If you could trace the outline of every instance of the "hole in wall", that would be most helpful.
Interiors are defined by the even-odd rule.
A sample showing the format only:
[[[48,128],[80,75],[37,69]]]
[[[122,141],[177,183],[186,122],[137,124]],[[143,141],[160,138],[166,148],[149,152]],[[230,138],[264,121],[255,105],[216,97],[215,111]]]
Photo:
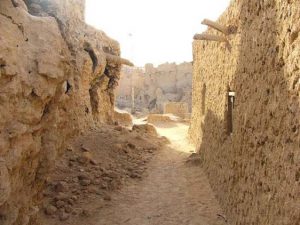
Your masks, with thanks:
[[[68,82],[70,81],[65,81],[63,85],[64,91],[65,94],[69,94],[71,92],[72,88],[72,85]]]
[[[297,85],[300,84],[300,78],[298,77],[296,77],[293,82],[292,87],[292,89],[296,89]]]
[[[36,93],[34,89],[32,89],[30,96],[34,98],[40,97],[36,94]]]
[[[234,91],[230,91],[229,89],[227,96],[227,133],[228,135],[232,135],[233,131],[233,116],[235,100],[236,93]]]
[[[85,107],[85,113],[88,114],[89,114],[89,109],[86,105]]]
[[[105,75],[109,76],[109,72],[108,67],[105,67],[104,74],[107,74]]]
[[[293,126],[292,128],[292,132],[295,133],[297,133],[298,127],[297,126]]]
[[[6,62],[2,59],[0,57],[0,72],[3,72],[4,74],[4,69],[6,65]]]
[[[42,115],[42,118],[46,118],[44,117],[48,115],[46,114],[49,114],[50,110],[50,103],[47,103],[44,108]]]

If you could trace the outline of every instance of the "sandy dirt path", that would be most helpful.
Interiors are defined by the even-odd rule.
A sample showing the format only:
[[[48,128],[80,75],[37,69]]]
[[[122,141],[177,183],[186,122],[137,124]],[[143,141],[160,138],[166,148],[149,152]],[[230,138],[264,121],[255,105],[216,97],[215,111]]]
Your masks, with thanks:
[[[193,146],[189,145],[186,138],[188,125],[177,123],[173,123],[166,126],[161,126],[157,128],[160,135],[166,136],[171,142],[170,146],[165,148],[155,156],[148,166],[148,174],[142,181],[134,181],[114,194],[110,206],[101,209],[97,217],[97,225],[200,225],[222,225],[227,224],[222,216],[223,214],[214,196],[207,179],[204,173],[199,166],[187,165],[185,162],[186,158],[193,152]]]

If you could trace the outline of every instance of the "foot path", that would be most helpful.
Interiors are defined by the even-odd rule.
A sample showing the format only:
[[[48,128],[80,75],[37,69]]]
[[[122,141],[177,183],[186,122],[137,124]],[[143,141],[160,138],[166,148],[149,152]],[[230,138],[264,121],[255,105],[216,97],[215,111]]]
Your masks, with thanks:
[[[167,137],[171,142],[170,146],[161,150],[153,159],[148,166],[148,175],[141,181],[133,182],[112,196],[111,207],[101,208],[97,221],[97,225],[181,225],[223,225],[227,224],[221,215],[223,214],[218,204],[210,187],[207,177],[199,166],[185,164],[186,159],[193,151],[193,147],[189,145],[186,138],[188,128],[187,124],[173,123],[168,126],[163,126],[157,127],[158,132],[162,135]]]

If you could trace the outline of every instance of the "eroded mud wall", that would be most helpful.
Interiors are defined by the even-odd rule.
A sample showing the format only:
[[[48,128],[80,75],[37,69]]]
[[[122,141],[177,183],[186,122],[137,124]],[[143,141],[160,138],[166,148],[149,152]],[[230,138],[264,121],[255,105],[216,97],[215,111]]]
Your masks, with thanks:
[[[84,0],[47,1],[27,0],[0,0],[0,7],[0,150],[0,225],[17,224],[24,225],[33,223],[35,215],[39,209],[38,202],[42,188],[47,180],[47,173],[56,158],[65,148],[65,144],[68,139],[89,128],[105,123],[112,122],[114,99],[113,91],[115,79],[119,77],[120,66],[107,61],[105,55],[107,53],[115,55],[120,55],[119,44],[107,37],[103,32],[95,30],[84,23],[83,19]]]
[[[195,41],[193,45],[194,62],[193,87],[193,105],[190,138],[198,145],[203,164],[215,192],[232,224],[279,225],[294,225],[299,224],[300,218],[299,210],[300,188],[300,105],[300,39],[299,35],[300,19],[300,1],[271,0],[257,1],[235,0],[219,20],[219,24],[237,26],[237,32],[228,36],[231,47],[231,51],[222,43],[202,41]],[[230,91],[235,92],[234,107],[232,111],[229,95]],[[221,34],[209,29],[208,34]]]

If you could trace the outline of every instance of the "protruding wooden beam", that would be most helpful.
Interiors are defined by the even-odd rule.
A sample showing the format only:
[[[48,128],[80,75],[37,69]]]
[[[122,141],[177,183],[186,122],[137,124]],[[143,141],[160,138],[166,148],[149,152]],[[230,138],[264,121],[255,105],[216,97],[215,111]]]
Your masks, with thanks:
[[[194,40],[204,40],[211,41],[224,42],[228,42],[228,40],[224,37],[216,35],[204,34],[195,34],[194,36]]]
[[[133,67],[134,65],[133,63],[126,59],[122,58],[118,56],[107,53],[105,53],[106,57],[106,59],[108,63],[121,64]]]
[[[221,25],[216,22],[206,19],[204,19],[201,24],[206,25],[225,34],[226,35],[230,34],[229,33],[228,27]]]

